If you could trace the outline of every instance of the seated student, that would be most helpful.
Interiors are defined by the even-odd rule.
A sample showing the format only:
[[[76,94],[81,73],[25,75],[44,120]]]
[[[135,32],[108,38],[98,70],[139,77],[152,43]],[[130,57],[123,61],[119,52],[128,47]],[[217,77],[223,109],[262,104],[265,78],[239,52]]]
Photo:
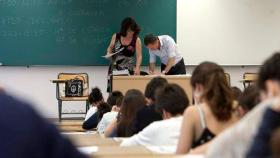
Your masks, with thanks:
[[[0,134],[0,138],[1,142],[0,147],[0,157],[3,158],[65,158],[63,157],[72,158],[83,158],[87,157],[77,151],[75,147],[71,144],[69,140],[60,135],[57,129],[52,125],[45,120],[40,117],[29,105],[18,100],[8,95],[4,92],[0,90],[0,128],[1,126]]]
[[[233,91],[234,100],[238,100],[238,99],[242,93],[242,91],[237,87],[231,87],[232,93]]]
[[[206,143],[212,139],[217,135],[237,121],[238,119],[234,112],[234,108],[233,105],[234,101],[232,92],[224,76],[224,70],[218,65],[214,63],[208,62],[204,62],[195,68],[191,78],[191,84],[193,88],[195,98],[199,104],[194,106],[187,108],[184,114],[184,118],[182,126],[181,134],[178,145],[177,150],[177,154],[184,154],[189,152],[193,148],[197,147]]]
[[[268,107],[270,107],[275,101],[275,97],[278,97],[280,95],[280,91],[278,91],[278,83],[280,80],[280,53],[276,53],[267,60],[261,68],[258,79],[258,87],[260,91],[260,94],[262,102],[256,106],[243,118],[237,123],[233,126],[225,131],[213,140],[209,146],[206,155],[207,158],[215,158],[219,157],[234,158],[244,158],[248,152],[250,147],[252,143],[255,139],[256,134],[259,129],[263,116]],[[262,157],[262,155],[258,155],[257,157]],[[264,146],[261,143],[260,146]],[[266,148],[261,149],[265,150]]]
[[[104,102],[103,102],[99,104],[98,103],[97,110],[90,118],[89,118],[85,121],[83,123],[82,128],[86,130],[90,130],[96,128],[98,124],[101,120],[104,114],[110,111],[112,107],[108,104]]]
[[[182,116],[184,111],[189,104],[189,101],[187,96],[183,89],[179,86],[175,84],[169,84],[163,88],[160,88],[157,94],[155,103],[157,108],[162,112],[164,120],[154,122],[149,125],[137,134],[129,138],[124,140],[121,144],[121,146],[143,145],[144,146],[159,146],[165,152],[175,153],[177,144],[179,139],[181,126],[183,117]],[[163,148],[168,147],[167,150]]]
[[[122,103],[123,98],[123,94],[119,91],[113,91],[109,96],[106,102],[112,106],[111,111],[104,114],[102,118],[97,127],[97,131],[101,134],[102,134],[106,131],[105,130],[112,121],[116,119],[121,105]]]
[[[161,77],[154,77],[147,85],[145,91],[145,96],[147,99],[148,100],[148,104],[138,111],[134,124],[135,133],[137,133],[141,131],[147,126],[151,123],[155,121],[162,120],[162,118],[161,114],[157,111],[156,112],[155,103],[155,96],[156,90],[166,85],[167,84],[167,80]]]
[[[272,134],[270,141],[270,146],[272,154],[272,158],[279,158],[280,156],[280,128],[279,128],[275,130]]]
[[[146,103],[145,98],[142,92],[138,90],[134,89],[132,89],[127,91],[123,99],[123,100],[119,114],[117,119],[110,123],[110,125],[106,128],[105,133],[104,133],[106,137],[129,137],[133,135],[134,133],[133,126],[133,122],[135,118],[136,114]]]
[[[238,109],[238,113],[240,117],[242,117],[255,107],[260,101],[259,91],[258,90],[257,86],[253,85],[250,86],[244,89],[244,91],[240,96],[238,100],[238,105],[239,103]]]
[[[91,117],[97,110],[97,106],[101,103],[104,102],[103,96],[100,89],[98,87],[94,87],[96,88],[93,88],[88,98],[89,102],[92,106],[88,111],[85,118],[85,121]]]
[[[256,137],[252,140],[254,140],[250,149],[246,157],[248,158],[265,157],[272,157],[272,152],[270,144],[271,137],[274,131],[278,129],[276,128],[280,128],[280,102],[278,99],[272,106],[272,108],[268,108],[264,114],[263,119],[259,128]],[[280,91],[280,85],[278,88],[279,88]]]

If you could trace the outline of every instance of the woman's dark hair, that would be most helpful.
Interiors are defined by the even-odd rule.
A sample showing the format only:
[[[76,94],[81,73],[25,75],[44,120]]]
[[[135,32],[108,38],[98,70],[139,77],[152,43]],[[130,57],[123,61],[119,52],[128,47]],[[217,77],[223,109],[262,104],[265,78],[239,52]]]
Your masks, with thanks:
[[[258,88],[256,87],[258,86],[252,85],[248,87],[247,87],[241,95],[238,100],[239,104],[244,110],[249,111],[255,107],[260,101],[260,97]]]
[[[204,62],[197,66],[193,72],[191,79],[191,84],[193,88],[195,88],[197,84],[201,84],[204,88],[204,91],[202,95],[202,99],[209,105],[212,112],[216,118],[220,121],[225,121],[229,120],[232,116],[233,108],[233,94],[225,77],[224,70],[218,65],[214,63],[210,62]]]
[[[138,111],[143,107],[145,106],[146,102],[145,103],[145,98],[142,92],[138,90],[133,89],[128,91],[127,92],[123,99],[123,101],[118,118],[117,132],[117,136],[120,137],[129,137],[133,135],[134,133],[133,134],[132,124]]]
[[[155,101],[155,97],[157,89],[163,87],[168,83],[166,79],[161,77],[156,77],[152,79],[147,85],[145,91],[145,97],[151,99],[153,101]]]
[[[92,89],[90,94],[88,98],[90,104],[102,101],[104,100],[101,90],[97,87],[96,87]]]
[[[275,80],[279,82],[280,82],[280,52],[277,52],[273,55],[268,59],[267,59],[261,67],[259,72],[258,81],[257,83],[260,90],[265,90],[266,92],[265,83],[268,80]]]
[[[145,46],[149,45],[150,44],[154,44],[158,39],[158,37],[153,35],[154,34],[147,34],[144,38],[144,42]]]
[[[156,100],[155,105],[156,103],[156,108],[160,111],[164,110],[168,112],[173,116],[175,116],[179,114],[183,114],[185,109],[189,106],[189,100],[186,93],[185,92],[179,85],[175,84],[168,84],[162,88],[158,89],[156,96]]]
[[[111,107],[115,105],[118,105],[116,106],[120,107],[123,97],[123,96],[122,92],[118,91],[113,91],[113,92],[109,94],[109,96],[107,100],[107,102]]]
[[[133,31],[134,32],[134,36],[137,37],[139,34],[141,30],[140,28],[134,19],[130,17],[128,17],[124,19],[121,24],[120,35],[124,37],[127,35],[127,32],[129,29]]]

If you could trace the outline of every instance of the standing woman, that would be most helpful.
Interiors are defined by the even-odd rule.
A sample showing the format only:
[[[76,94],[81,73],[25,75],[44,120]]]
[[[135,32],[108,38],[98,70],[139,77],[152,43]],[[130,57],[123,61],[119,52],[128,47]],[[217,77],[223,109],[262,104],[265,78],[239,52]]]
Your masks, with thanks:
[[[130,73],[136,75],[140,75],[140,68],[142,61],[142,46],[140,38],[138,36],[140,32],[140,28],[139,27],[133,18],[129,17],[127,17],[122,21],[121,26],[120,32],[113,35],[109,46],[107,50],[107,54],[111,54],[113,53],[120,52],[112,57],[115,65],[112,65],[111,63],[108,74],[111,75],[112,73],[112,66],[115,66],[115,69],[119,70],[123,70],[128,69]],[[112,78],[108,77],[108,91],[111,91],[111,79]],[[135,63],[135,52],[136,54],[136,66]]]

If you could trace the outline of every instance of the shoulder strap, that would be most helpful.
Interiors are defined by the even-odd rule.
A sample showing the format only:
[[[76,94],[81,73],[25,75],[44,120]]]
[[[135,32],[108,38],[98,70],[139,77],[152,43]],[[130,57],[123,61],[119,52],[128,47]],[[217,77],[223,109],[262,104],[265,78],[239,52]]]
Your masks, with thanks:
[[[200,121],[202,129],[205,129],[206,128],[206,124],[205,117],[204,113],[201,107],[199,106],[201,105],[196,105],[196,107],[199,113],[200,119]]]

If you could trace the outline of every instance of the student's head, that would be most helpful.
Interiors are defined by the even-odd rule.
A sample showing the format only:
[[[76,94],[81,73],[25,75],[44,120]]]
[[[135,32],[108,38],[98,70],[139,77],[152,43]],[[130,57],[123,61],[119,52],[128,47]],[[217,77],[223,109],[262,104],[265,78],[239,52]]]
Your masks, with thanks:
[[[193,88],[194,92],[194,97],[195,97],[202,102],[207,104],[210,108],[215,117],[220,121],[226,121],[230,119],[232,115],[233,107],[233,95],[231,89],[228,84],[225,77],[224,72],[224,70],[218,65],[214,63],[210,62],[204,62],[197,66],[193,72],[191,79],[191,84]]]
[[[146,35],[144,39],[144,43],[146,47],[152,50],[156,50],[159,49],[160,45],[160,43],[158,37],[153,35],[154,34],[149,34],[147,35]]]
[[[140,109],[145,106],[146,102],[145,103],[145,98],[142,92],[138,90],[132,89],[133,90],[128,90],[123,99],[122,105],[120,110],[119,117],[118,125],[117,130],[117,135],[120,137],[128,137],[132,135],[132,123],[135,118],[136,114],[139,110]]]
[[[251,110],[260,102],[259,91],[257,87],[258,86],[252,85],[248,87],[247,87],[240,96],[238,100],[239,105],[238,110],[240,116],[244,116],[245,114]]]
[[[182,115],[187,106],[189,106],[189,101],[187,96],[185,92],[179,85],[175,84],[168,84],[162,88],[158,89],[156,96],[156,106],[158,110],[162,112],[164,120],[165,119],[169,119],[167,118],[173,117],[178,115]]]
[[[96,106],[102,102],[104,102],[103,96],[101,90],[97,87],[96,87],[92,89],[90,94],[88,98],[90,104],[93,104],[91,105]]]
[[[104,114],[111,111],[111,107],[108,103],[104,102],[100,102],[102,103],[98,104],[97,109],[99,110],[97,110],[99,114],[98,116],[99,120],[101,120]]]
[[[124,37],[128,36],[131,37],[135,36],[136,38],[139,34],[141,29],[140,28],[134,19],[130,17],[125,18],[122,22],[121,25],[120,35]]]
[[[233,91],[234,100],[239,100],[237,99],[241,96],[242,92],[238,87],[231,87],[232,93]]]
[[[280,95],[280,56],[280,52],[278,52],[276,53],[264,62],[260,69],[258,79],[258,83],[257,81],[258,86],[263,94],[261,95],[265,95],[267,99],[268,98],[274,97]]]
[[[122,92],[118,91],[113,91],[113,92],[109,94],[109,96],[107,100],[107,102],[111,107],[116,105],[116,106],[120,107],[123,97],[123,96]]]
[[[168,83],[166,79],[161,77],[156,77],[152,79],[147,85],[145,91],[145,97],[149,100],[150,104],[152,104],[156,101],[155,100],[156,91],[160,88],[164,86]]]

